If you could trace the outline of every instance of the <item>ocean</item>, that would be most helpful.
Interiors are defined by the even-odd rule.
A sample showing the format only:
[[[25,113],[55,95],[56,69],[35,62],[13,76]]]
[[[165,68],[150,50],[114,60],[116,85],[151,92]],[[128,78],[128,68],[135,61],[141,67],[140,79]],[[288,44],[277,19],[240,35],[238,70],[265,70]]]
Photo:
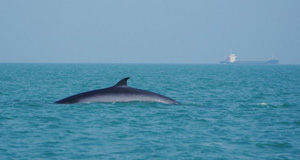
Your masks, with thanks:
[[[0,159],[136,159],[293,159],[300,159],[300,65],[209,65],[167,64],[16,64],[2,63],[0,67]],[[112,86],[124,77],[131,77],[128,81],[129,86],[155,92],[169,97],[181,103],[181,105],[169,105],[157,103],[141,102],[76,104],[66,105],[52,103],[58,100],[81,92],[108,87]]]

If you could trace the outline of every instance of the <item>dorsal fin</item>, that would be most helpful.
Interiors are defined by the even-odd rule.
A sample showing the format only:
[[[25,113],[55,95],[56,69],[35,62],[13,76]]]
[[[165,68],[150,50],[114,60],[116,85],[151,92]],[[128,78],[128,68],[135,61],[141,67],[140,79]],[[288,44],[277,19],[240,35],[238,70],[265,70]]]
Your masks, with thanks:
[[[131,77],[127,77],[125,78],[124,78],[118,82],[115,86],[116,88],[116,86],[119,87],[123,87],[127,86],[127,80]]]

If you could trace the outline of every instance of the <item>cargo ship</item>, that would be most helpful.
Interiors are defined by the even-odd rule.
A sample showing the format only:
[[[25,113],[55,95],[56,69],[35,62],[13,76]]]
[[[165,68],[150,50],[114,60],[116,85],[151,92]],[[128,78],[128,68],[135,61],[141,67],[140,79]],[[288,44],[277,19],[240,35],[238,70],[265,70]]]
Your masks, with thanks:
[[[274,59],[273,55],[272,58],[273,59],[266,61],[237,61],[236,58],[238,56],[234,56],[236,55],[231,52],[233,51],[231,51],[229,56],[227,57],[225,61],[220,61],[220,64],[234,64],[238,65],[240,64],[251,65],[255,65],[270,64],[278,64],[279,62],[279,60]]]

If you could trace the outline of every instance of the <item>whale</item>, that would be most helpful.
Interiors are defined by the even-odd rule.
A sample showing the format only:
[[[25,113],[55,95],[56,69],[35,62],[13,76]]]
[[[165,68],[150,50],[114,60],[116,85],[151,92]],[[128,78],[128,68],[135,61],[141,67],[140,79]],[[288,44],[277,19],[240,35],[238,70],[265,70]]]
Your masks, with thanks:
[[[100,89],[85,92],[73,95],[69,97],[64,98],[53,103],[62,104],[72,104],[81,103],[112,102],[135,102],[133,101],[140,102],[157,102],[167,104],[180,104],[180,103],[168,97],[152,92],[144,90],[131,87],[130,88],[127,84],[127,80],[131,77],[126,77],[119,81],[118,83],[111,87]]]

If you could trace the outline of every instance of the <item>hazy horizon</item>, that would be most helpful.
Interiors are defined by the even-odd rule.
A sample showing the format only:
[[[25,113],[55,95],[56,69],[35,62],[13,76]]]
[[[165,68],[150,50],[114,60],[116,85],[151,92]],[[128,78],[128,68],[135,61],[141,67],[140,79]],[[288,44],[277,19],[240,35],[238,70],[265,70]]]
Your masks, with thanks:
[[[279,64],[300,64],[300,10],[300,1],[294,0],[283,1],[279,0],[269,0],[261,1],[257,0],[247,1],[230,0],[226,1],[217,0],[207,1],[194,0],[184,1],[173,1],[169,0],[163,1],[156,0],[150,1],[140,1],[136,0],[126,1],[97,1],[93,0],[83,1],[72,0],[60,1],[46,1],[31,0],[27,1],[0,1],[0,63],[115,63],[178,64],[216,64],[230,54],[231,48],[237,56],[237,61],[254,60],[263,61],[270,60],[272,56],[280,60]]]

